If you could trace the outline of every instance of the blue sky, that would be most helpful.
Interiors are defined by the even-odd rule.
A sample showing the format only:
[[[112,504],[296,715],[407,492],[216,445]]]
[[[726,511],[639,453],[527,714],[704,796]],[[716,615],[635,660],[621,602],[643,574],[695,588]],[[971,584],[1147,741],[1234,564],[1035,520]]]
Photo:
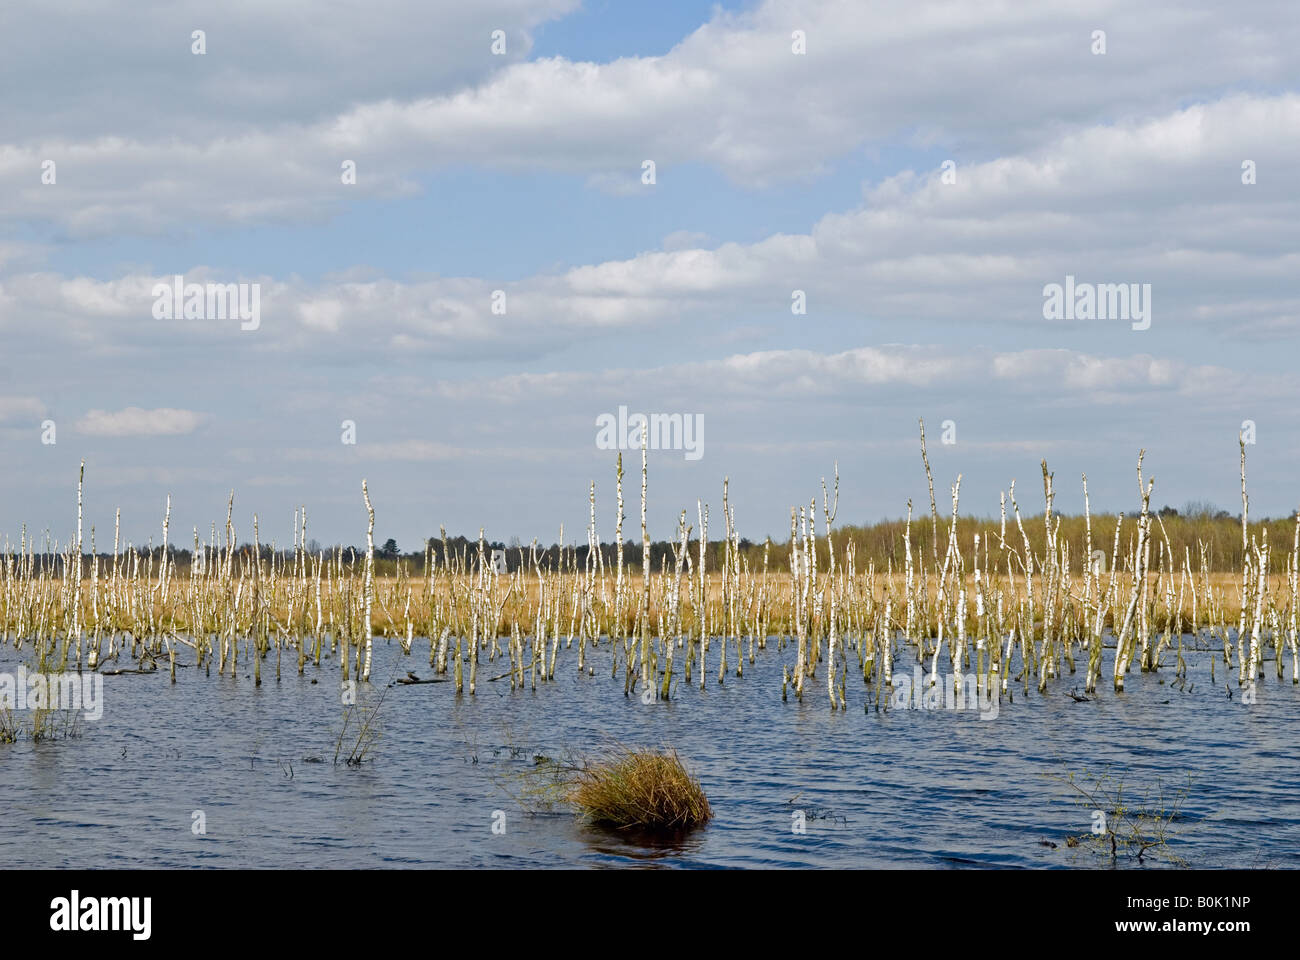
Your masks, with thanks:
[[[588,482],[596,481],[601,535],[613,535],[613,454],[594,443],[597,416],[628,409],[703,418],[704,456],[651,451],[651,522],[658,537],[730,482],[742,534],[778,536],[839,463],[845,523],[898,515],[927,496],[916,443],[917,417],[926,417],[940,494],[961,473],[963,513],[991,516],[1011,479],[1034,510],[1041,457],[1057,472],[1058,509],[1079,510],[1078,475],[1087,471],[1094,509],[1132,509],[1141,446],[1161,504],[1204,498],[1236,509],[1236,432],[1250,419],[1252,511],[1280,516],[1299,505],[1295,365],[1300,313],[1296,175],[1300,144],[1297,26],[1285,3],[1260,3],[1248,23],[1213,3],[1053,3],[980,7],[923,2],[577,3],[572,0],[338,4],[330,16],[302,18],[289,0],[218,10],[186,1],[54,10],[20,1],[0,15],[0,81],[20,94],[0,105],[0,409],[0,534],[15,540],[24,524],[66,541],[74,521],[76,466],[87,460],[87,512],[102,532],[121,506],[125,536],[156,539],[169,493],[175,529],[206,532],[234,488],[238,516],[287,541],[299,505],[319,540],[353,542],[362,534],[361,477],[375,494],[379,534],[410,548],[439,528],[500,538],[583,538]],[[177,273],[194,282],[258,284],[260,325],[153,317],[153,285]],[[1046,321],[1042,288],[1069,275],[1084,283],[1151,285],[1151,328],[1135,331],[1126,318]],[[357,184],[341,183],[342,161],[357,163]],[[192,30],[205,29],[206,53],[191,53]],[[341,443],[344,420],[356,423],[357,444]],[[490,51],[496,29],[507,35],[505,56]],[[641,182],[643,160],[656,163],[655,184]],[[506,313],[492,313],[493,291],[506,292]],[[793,291],[804,291],[807,313],[791,312]]]

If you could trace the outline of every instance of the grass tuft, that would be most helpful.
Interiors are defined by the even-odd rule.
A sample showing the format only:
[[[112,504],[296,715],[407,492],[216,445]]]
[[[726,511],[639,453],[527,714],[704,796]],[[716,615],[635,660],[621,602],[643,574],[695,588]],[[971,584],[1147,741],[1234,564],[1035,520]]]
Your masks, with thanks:
[[[687,772],[675,750],[632,749],[620,747],[611,754],[573,773],[567,800],[594,822],[619,828],[684,829],[708,823],[712,816],[712,811],[699,781]]]

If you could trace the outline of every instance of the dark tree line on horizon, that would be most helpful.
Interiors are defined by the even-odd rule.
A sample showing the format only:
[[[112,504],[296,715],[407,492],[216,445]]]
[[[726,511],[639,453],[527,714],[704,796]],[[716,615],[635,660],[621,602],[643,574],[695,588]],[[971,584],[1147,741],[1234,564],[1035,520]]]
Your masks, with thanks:
[[[1188,555],[1194,570],[1200,570],[1200,547],[1205,544],[1212,571],[1240,571],[1242,560],[1240,516],[1202,504],[1190,504],[1181,511],[1168,506],[1159,509],[1152,534],[1153,566],[1166,537],[1179,567]],[[393,537],[375,547],[377,575],[424,575],[428,560],[441,570],[450,564],[459,570],[478,570],[479,538],[460,535],[428,539],[421,550],[402,552]],[[847,545],[853,543],[857,569],[863,573],[873,561],[878,572],[903,567],[905,519],[894,519],[867,525],[837,524],[832,528],[836,553],[841,562]],[[504,551],[507,573],[539,567],[544,571],[586,567],[589,550],[587,543],[536,545],[485,539],[482,547],[490,564],[496,551]],[[928,503],[913,513],[911,535],[913,558],[930,566],[946,552],[949,518],[939,511],[937,542]],[[999,540],[1001,518],[958,517],[957,534],[964,553],[970,557],[975,533],[981,534],[981,556],[991,548],[990,565],[999,565],[1003,548]],[[1249,533],[1258,538],[1267,526],[1275,564],[1282,564],[1293,540],[1295,516],[1251,519]],[[1069,544],[1072,565],[1078,564],[1086,546],[1086,528],[1083,516],[1057,515],[1060,541]],[[310,557],[324,553],[332,560],[340,554],[345,564],[365,562],[365,545],[322,545],[311,539],[305,549]],[[1115,514],[1092,515],[1092,548],[1111,554],[1116,520]],[[658,540],[651,542],[651,570],[657,572],[674,565],[677,542]],[[737,544],[743,561],[755,572],[762,570],[765,542],[740,537]],[[1041,556],[1045,540],[1043,513],[1020,517],[1034,552]],[[790,548],[788,536],[767,546],[770,573],[789,570]],[[37,564],[61,572],[63,554],[50,544],[40,543],[34,550]],[[261,562],[286,567],[293,565],[294,551],[260,545]],[[723,564],[725,543],[712,537],[705,550],[705,567],[714,572]],[[635,570],[641,569],[641,540],[626,539],[623,546],[623,564]],[[608,572],[617,566],[617,543],[605,541],[599,545],[601,563]],[[161,565],[161,546],[131,547],[139,562]],[[1125,555],[1136,529],[1136,512],[1124,516],[1120,557]],[[1006,546],[1022,553],[1023,539],[1009,509]],[[819,512],[816,529],[819,564],[828,567],[824,519]],[[194,558],[191,549],[172,547],[167,552],[179,569],[188,570]],[[236,547],[235,561],[250,564],[258,549],[250,542]],[[101,577],[111,570],[112,554],[99,550]],[[694,536],[688,543],[691,565],[698,564],[699,544]],[[93,554],[83,552],[83,562],[88,568]],[[11,550],[9,561],[17,562],[17,554]]]

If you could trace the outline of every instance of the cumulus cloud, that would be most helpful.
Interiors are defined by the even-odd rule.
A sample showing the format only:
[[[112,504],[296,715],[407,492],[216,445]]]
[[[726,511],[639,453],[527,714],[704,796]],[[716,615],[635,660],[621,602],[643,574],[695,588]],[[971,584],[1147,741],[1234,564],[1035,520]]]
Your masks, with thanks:
[[[1053,395],[1088,395],[1100,390],[1120,398],[1137,392],[1197,390],[1233,374],[1230,369],[1210,364],[1192,364],[1145,354],[1106,356],[1067,349],[1031,349],[1011,351],[936,345],[885,345],[827,353],[807,350],[777,350],[735,354],[715,360],[646,367],[615,368],[596,372],[576,371],[516,374],[494,379],[490,393],[477,381],[442,380],[436,385],[439,396],[464,401],[482,400],[513,404],[524,398],[534,402],[601,396],[614,397],[621,391],[645,395],[661,388],[673,396],[686,394],[715,401],[743,395],[749,402],[768,396],[782,401],[846,395],[870,396],[895,387],[918,388],[954,399],[985,387],[1050,390]]]
[[[76,429],[83,434],[104,437],[169,436],[190,434],[204,421],[204,415],[190,410],[168,408],[144,409],[137,407],[129,407],[116,411],[91,409],[76,424]]]
[[[1092,404],[1114,404],[1109,377],[1128,382],[1136,370],[1151,386],[1203,383],[1194,370],[1212,352],[1234,390],[1265,389],[1257,375],[1276,374],[1282,353],[1259,354],[1260,338],[1293,338],[1300,330],[1300,301],[1292,281],[1300,264],[1300,199],[1278,173],[1300,149],[1300,95],[1264,97],[1234,97],[1143,120],[1075,130],[1030,153],[957,166],[957,183],[944,183],[939,170],[903,172],[873,186],[858,209],[824,215],[805,232],[700,248],[680,239],[664,249],[505,282],[478,277],[393,278],[370,272],[319,279],[223,276],[201,265],[185,273],[190,282],[249,280],[261,284],[261,328],[244,333],[235,322],[154,319],[149,291],[171,277],[137,274],[105,279],[40,272],[0,277],[0,325],[12,363],[37,364],[57,344],[76,348],[65,364],[92,380],[106,357],[149,380],[158,361],[179,371],[196,370],[196,360],[273,384],[305,363],[318,383],[336,366],[362,364],[398,377],[467,360],[497,364],[479,393],[491,402],[528,395],[512,387],[511,366],[616,343],[650,370],[735,348],[734,330],[747,328],[766,342],[698,375],[779,395],[832,391],[832,384],[885,383],[917,388],[957,382],[983,349],[1007,355],[988,380],[1008,394],[1051,370],[1053,387],[1088,386]],[[1071,275],[1084,282],[1152,284],[1154,304],[1151,331],[1135,334],[1127,321],[1045,321],[1042,288]],[[1266,181],[1247,187],[1240,180],[1239,144],[1248,144]],[[808,366],[789,352],[807,333],[827,359]],[[563,389],[544,373],[533,372],[529,392]],[[808,315],[790,315],[792,290],[806,292]],[[1059,360],[1074,354],[1113,358],[1104,362]],[[497,288],[507,296],[504,314],[492,309]],[[603,354],[597,364],[621,370],[617,357]],[[846,349],[827,350],[826,335]]]
[[[140,49],[168,35],[155,24],[132,33],[114,17],[58,33],[61,42],[123,41],[105,46],[130,59],[136,104],[134,125],[105,130],[95,119],[122,116],[119,110],[80,111],[57,71],[41,103],[50,119],[39,122],[12,97],[0,152],[0,218],[48,218],[83,236],[182,224],[316,220],[340,208],[339,163],[346,158],[359,163],[358,193],[391,195],[414,191],[422,172],[463,164],[531,172],[541,169],[586,175],[594,186],[618,192],[638,182],[642,160],[654,159],[661,168],[699,162],[750,188],[819,175],[851,152],[903,141],[920,147],[942,146],[959,159],[1025,152],[1083,126],[1171,111],[1192,100],[1283,88],[1294,80],[1290,53],[1300,45],[1300,26],[1285,0],[1256,3],[1248,20],[1210,0],[1142,4],[985,3],[975,12],[959,3],[889,0],[866,11],[854,0],[769,0],[746,12],[721,11],[666,54],[581,63],[554,56],[525,62],[486,55],[488,23],[503,22],[522,32],[573,8],[566,0],[505,3],[468,14],[416,15],[395,0],[387,28],[372,28],[349,16],[300,18],[274,4],[263,14],[273,25],[258,35],[255,14],[225,30],[208,10],[155,11],[175,33],[165,51]],[[18,16],[6,33],[16,52],[46,50],[62,20],[42,12]],[[355,55],[344,64],[381,64],[372,76],[320,70],[322,51]],[[199,58],[189,54],[190,22],[211,22],[212,52]],[[285,33],[293,34],[292,55],[256,57],[257,46]],[[418,79],[431,64],[430,48],[453,67],[429,90]],[[1090,53],[1091,31],[1109,19],[1112,51],[1101,58]],[[42,187],[38,171],[47,158],[62,162],[58,190]],[[793,24],[810,39],[806,56],[790,52]]]
[[[150,290],[171,277],[139,274],[104,279],[39,272],[0,277],[0,323],[11,358],[34,360],[54,343],[74,344],[81,354],[142,363],[162,355],[184,368],[197,344],[213,363],[265,366],[264,376],[277,377],[276,364],[364,362],[385,366],[461,361],[524,362],[606,341],[628,341],[641,361],[651,368],[702,345],[735,342],[726,332],[747,327],[781,349],[798,342],[801,331],[837,330],[851,347],[882,339],[920,344],[978,339],[990,347],[1064,347],[1085,352],[1145,354],[1186,363],[1212,349],[1227,365],[1271,367],[1277,356],[1248,360],[1260,338],[1290,338],[1300,332],[1300,300],[1292,282],[1300,263],[1300,199],[1281,176],[1288,156],[1300,155],[1300,94],[1236,97],[1145,120],[1074,131],[1032,153],[958,166],[956,184],[944,183],[940,170],[906,171],[873,186],[859,209],[823,215],[805,234],[776,234],[751,243],[726,242],[707,249],[677,238],[664,249],[505,282],[478,277],[393,278],[372,272],[318,279],[225,276],[200,265],[186,272],[188,282],[259,282],[263,324],[252,334],[232,322],[154,319]],[[1150,340],[1143,342],[1126,321],[1045,320],[1042,288],[1069,275],[1087,283],[1151,283],[1154,304]],[[900,383],[936,382],[952,372],[915,355],[902,368]],[[838,360],[864,377],[888,377],[892,368],[877,355],[863,353]],[[756,351],[745,351],[753,378],[780,392],[789,386]],[[1267,183],[1242,185],[1238,155],[1247,142]],[[809,313],[790,316],[793,290],[804,290]],[[1069,367],[1060,376],[1085,379],[1103,374]],[[505,294],[505,312],[492,308],[498,288]]]
[[[140,0],[120,6],[86,3],[49,5],[19,0],[6,6],[0,44],[0,88],[16,92],[39,78],[38,95],[6,97],[0,105],[0,129],[10,136],[41,137],[74,131],[165,140],[189,132],[196,116],[210,135],[223,137],[248,128],[332,117],[352,104],[396,97],[430,96],[484,81],[495,70],[528,57],[536,27],[576,10],[579,0],[477,0],[470,4],[430,4],[421,0],[370,0],[366,3],[336,3],[323,10],[303,0],[260,0],[256,3],[213,4],[202,0]],[[491,55],[491,33],[498,28],[507,35],[504,55]],[[204,30],[207,52],[200,57],[192,52],[192,32]]]
[[[432,503],[454,527],[552,510],[575,492],[581,530],[587,481],[611,466],[593,442],[594,416],[619,407],[706,415],[708,448],[700,463],[660,462],[654,496],[686,505],[719,475],[762,477],[744,515],[776,515],[807,493],[786,460],[867,478],[854,502],[862,515],[899,510],[913,491],[916,416],[958,421],[959,447],[931,449],[943,472],[961,457],[972,497],[1043,453],[1073,458],[1124,451],[1120,497],[1132,497],[1128,448],[1187,458],[1224,446],[1224,471],[1198,474],[1186,496],[1233,494],[1237,428],[1246,417],[1259,421],[1260,503],[1289,502],[1297,441],[1292,353],[1283,346],[1300,332],[1300,197],[1289,182],[1300,137],[1294,65],[1300,26],[1283,0],[1256,3],[1248,20],[1210,0],[994,2],[766,0],[737,13],[721,9],[665,53],[588,61],[528,56],[532,31],[575,8],[572,0],[489,0],[457,9],[383,0],[366,16],[303,17],[296,0],[205,8],[146,0],[125,13],[84,5],[5,9],[0,78],[41,92],[0,103],[0,219],[14,234],[0,246],[0,422],[11,435],[38,416],[75,423],[55,448],[21,443],[13,451],[14,502],[44,506],[47,487],[85,454],[96,476],[149,485],[177,477],[221,507],[230,488],[250,484],[288,515],[316,490],[346,532],[356,520],[358,477],[368,473],[389,523],[431,523]],[[450,217],[412,225],[405,206],[372,202],[438,188],[439,172],[476,190],[537,183],[515,216],[554,217],[545,202],[583,188],[647,199],[588,198],[617,219],[578,239],[531,223],[557,249],[528,259],[504,218]],[[262,324],[154,318],[150,306],[164,256],[192,282],[259,283]],[[1042,289],[1070,275],[1082,282],[1152,284],[1153,323],[1045,320]],[[638,179],[643,159],[656,160],[660,192],[685,182],[688,207],[655,206]],[[166,464],[140,464],[116,438],[169,435]],[[492,58],[487,33],[505,28],[510,54]],[[189,31],[207,29],[207,56],[189,54]],[[860,190],[842,180],[847,165],[872,171]],[[358,162],[357,186],[339,184],[341,160]],[[338,443],[343,419],[358,422],[359,444]],[[50,55],[87,65],[82,71],[44,69]],[[413,232],[402,269],[383,258],[405,240]],[[1089,52],[1095,28],[1108,30],[1108,54]],[[57,161],[57,185],[40,183],[43,161]],[[790,52],[792,30],[807,33],[807,55]],[[791,312],[793,291],[806,295],[807,313]],[[1242,162],[1255,164],[1257,183],[1242,183]],[[438,254],[455,244],[456,275]],[[257,258],[281,240],[272,269]],[[365,230],[394,228],[372,247]]]

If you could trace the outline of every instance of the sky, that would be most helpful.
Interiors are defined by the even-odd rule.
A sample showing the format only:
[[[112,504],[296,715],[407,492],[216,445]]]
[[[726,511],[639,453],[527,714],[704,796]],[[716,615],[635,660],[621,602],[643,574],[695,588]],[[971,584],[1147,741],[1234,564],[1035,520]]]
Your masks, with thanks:
[[[376,511],[376,537],[412,551],[440,530],[504,541],[585,542],[592,481],[601,540],[614,538],[616,445],[625,445],[625,535],[639,537],[640,443],[635,429],[602,442],[598,423],[625,412],[679,416],[698,431],[648,451],[650,536],[662,540],[707,502],[718,536],[724,478],[741,536],[786,536],[791,507],[809,503],[840,472],[839,523],[866,523],[929,509],[917,424],[924,417],[941,512],[959,474],[962,514],[993,517],[1012,480],[1023,510],[1042,509],[1041,459],[1055,475],[1056,510],[1081,513],[1084,473],[1093,511],[1136,510],[1138,450],[1157,505],[1204,501],[1240,510],[1239,434],[1246,429],[1252,516],[1283,516],[1300,506],[1300,21],[1290,0],[1259,0],[1247,10],[1208,0],[969,2],[881,0],[637,4],[570,0],[332,0],[9,2],[0,12],[0,538],[75,536],[77,468],[85,460],[85,539],[106,550],[120,507],[122,542],[159,542],[169,495],[172,543],[207,542],[233,490],[238,538],[292,543],[295,511],[306,508],[309,537],[328,543],[365,540],[364,477]],[[185,284],[236,285],[257,317],[167,303],[175,275]],[[1048,310],[1051,284],[1136,293],[1127,311]]]

